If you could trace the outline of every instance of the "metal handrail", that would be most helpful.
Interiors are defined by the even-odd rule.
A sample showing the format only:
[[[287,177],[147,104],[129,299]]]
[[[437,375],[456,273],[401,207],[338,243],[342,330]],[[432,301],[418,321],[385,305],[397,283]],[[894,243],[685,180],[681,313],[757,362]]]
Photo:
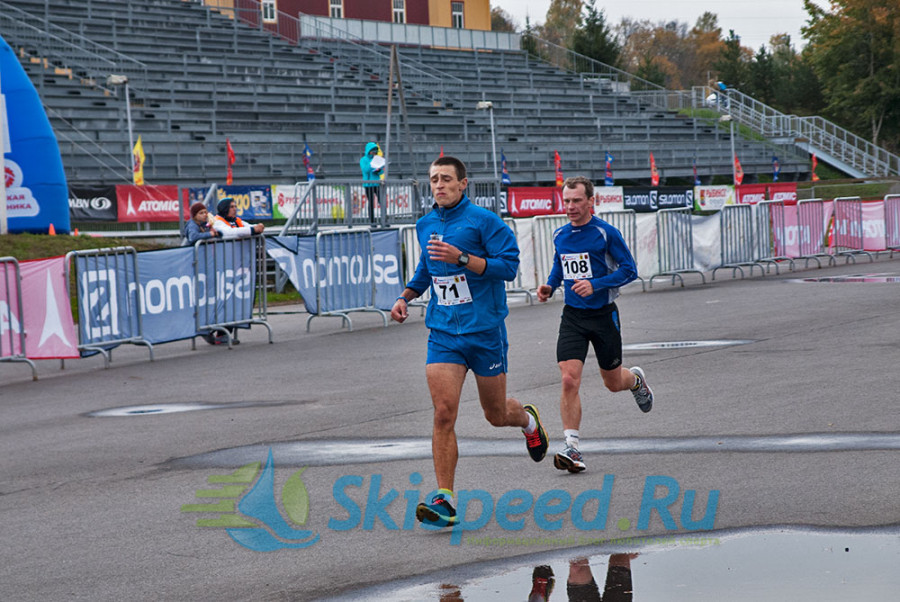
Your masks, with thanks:
[[[767,138],[780,137],[792,137],[795,143],[806,142],[870,176],[900,176],[900,157],[845,129],[819,116],[801,117],[794,115],[787,115],[735,89],[729,89],[722,92],[703,85],[692,88],[691,97],[694,108],[706,107],[706,99],[711,94],[716,94],[717,104],[709,107],[730,114],[734,120],[749,127]]]
[[[134,78],[133,89],[138,89],[148,78],[148,68],[146,64],[113,49],[93,41],[86,37],[0,0],[0,21],[5,35],[12,33],[12,38],[18,45],[37,40],[42,52],[61,64],[83,72],[95,80],[95,86],[117,95],[115,87],[105,87],[106,76],[112,73],[121,73]]]

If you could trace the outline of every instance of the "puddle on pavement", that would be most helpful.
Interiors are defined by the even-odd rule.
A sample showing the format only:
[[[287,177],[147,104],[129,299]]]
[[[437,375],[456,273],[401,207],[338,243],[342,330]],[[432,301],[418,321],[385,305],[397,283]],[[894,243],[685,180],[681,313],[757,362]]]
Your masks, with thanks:
[[[900,433],[801,433],[799,434],[751,436],[731,435],[692,437],[656,437],[610,438],[582,443],[580,449],[588,453],[619,454],[739,452],[749,453],[772,452],[804,452],[900,450]],[[235,467],[265,458],[271,448],[277,466],[328,466],[406,460],[431,460],[431,438],[407,438],[403,439],[372,439],[312,440],[264,443],[223,449],[171,460],[173,466],[182,468]],[[522,447],[520,439],[466,439],[458,440],[460,457],[473,457],[522,456]]]
[[[900,592],[900,527],[853,530],[807,529],[751,529],[663,536],[660,543],[630,546],[619,544],[578,548],[510,560],[469,565],[344,594],[328,600],[369,600],[457,602],[517,601],[590,601],[636,600],[757,602],[761,600],[897,600]]]
[[[237,402],[218,404],[199,402],[195,403],[180,403],[140,405],[119,407],[96,411],[84,415],[90,417],[121,417],[155,415],[232,408],[245,408],[266,405],[281,405],[281,402]]]
[[[900,276],[893,274],[858,274],[852,275],[829,277],[787,279],[785,282],[794,283],[900,283]]]

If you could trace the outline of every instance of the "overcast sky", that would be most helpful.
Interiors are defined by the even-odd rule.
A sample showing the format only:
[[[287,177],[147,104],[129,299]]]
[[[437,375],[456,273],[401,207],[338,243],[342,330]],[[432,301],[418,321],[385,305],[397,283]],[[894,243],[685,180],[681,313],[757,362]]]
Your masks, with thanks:
[[[649,19],[654,22],[678,20],[693,26],[700,15],[707,11],[716,13],[725,38],[731,28],[740,36],[742,45],[757,51],[762,44],[767,44],[771,35],[778,33],[788,33],[796,50],[806,44],[799,34],[808,17],[804,9],[802,0],[724,0],[716,2],[708,0],[631,0],[615,2],[607,0],[597,0],[595,6],[604,12],[609,23],[616,26],[624,16],[639,20]],[[551,0],[491,0],[491,7],[499,7],[506,11],[523,28],[527,14],[532,24],[543,23]],[[818,5],[828,7],[828,0],[815,0]]]

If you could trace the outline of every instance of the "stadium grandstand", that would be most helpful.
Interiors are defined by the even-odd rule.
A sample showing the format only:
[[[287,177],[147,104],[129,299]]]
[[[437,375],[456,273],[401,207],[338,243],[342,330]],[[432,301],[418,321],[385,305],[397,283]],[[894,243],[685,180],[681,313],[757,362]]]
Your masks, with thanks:
[[[134,140],[140,134],[146,158],[145,175],[147,183],[197,185],[223,180],[227,137],[238,156],[234,177],[244,183],[291,182],[306,178],[302,151],[309,144],[319,179],[359,179],[358,161],[366,141],[384,142],[389,127],[390,178],[420,178],[429,162],[441,152],[466,158],[474,177],[493,177],[493,158],[501,152],[516,184],[541,184],[554,182],[554,153],[559,152],[566,175],[580,173],[602,182],[607,152],[615,157],[615,179],[645,184],[650,178],[649,153],[653,153],[663,181],[693,182],[694,173],[706,184],[716,176],[731,178],[734,154],[740,157],[746,183],[771,172],[773,155],[779,156],[782,181],[808,178],[809,155],[791,139],[761,136],[721,120],[728,107],[702,119],[688,109],[703,105],[706,96],[673,103],[671,95],[616,69],[576,68],[577,56],[552,61],[548,51],[525,52],[518,34],[450,36],[454,28],[421,23],[385,23],[393,32],[367,31],[366,21],[273,12],[270,4],[249,0],[0,0],[0,33],[15,51],[40,95],[57,136],[69,184],[120,184],[130,173],[129,121]]]

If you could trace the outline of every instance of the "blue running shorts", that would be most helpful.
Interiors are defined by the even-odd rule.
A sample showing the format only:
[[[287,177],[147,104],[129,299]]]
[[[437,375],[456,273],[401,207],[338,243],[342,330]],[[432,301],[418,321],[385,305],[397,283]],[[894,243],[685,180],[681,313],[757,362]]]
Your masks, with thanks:
[[[505,323],[497,327],[489,330],[459,335],[453,334],[438,330],[431,330],[428,339],[426,364],[441,363],[462,364],[479,376],[495,376],[507,372],[507,360],[508,344]]]

